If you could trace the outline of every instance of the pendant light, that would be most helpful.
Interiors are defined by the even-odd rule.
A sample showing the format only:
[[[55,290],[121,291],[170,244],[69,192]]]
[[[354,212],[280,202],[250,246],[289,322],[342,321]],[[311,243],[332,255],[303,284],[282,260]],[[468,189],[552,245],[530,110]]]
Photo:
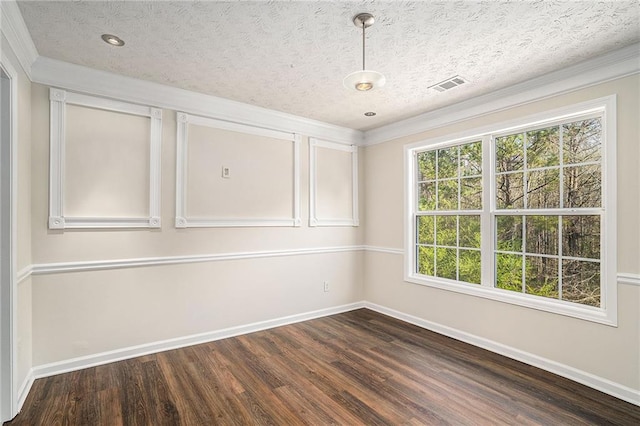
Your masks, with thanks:
[[[343,83],[346,88],[358,91],[370,91],[382,87],[386,81],[385,77],[381,73],[370,70],[366,70],[365,63],[365,29],[373,25],[375,21],[374,16],[368,13],[360,13],[353,18],[353,22],[355,26],[362,29],[362,70],[351,73],[343,80]]]

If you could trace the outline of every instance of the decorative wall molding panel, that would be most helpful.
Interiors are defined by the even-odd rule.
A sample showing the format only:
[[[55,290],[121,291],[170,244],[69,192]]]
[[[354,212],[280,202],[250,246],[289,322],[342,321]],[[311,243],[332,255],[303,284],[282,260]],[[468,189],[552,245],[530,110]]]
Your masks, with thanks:
[[[175,228],[208,227],[288,226],[300,226],[300,136],[296,134],[191,115],[180,112],[177,116],[177,154],[176,177],[176,215]],[[287,196],[291,196],[290,216],[269,216],[255,217],[247,215],[243,217],[236,214],[225,217],[215,216],[191,215],[188,208],[189,200],[188,196],[190,184],[188,177],[191,170],[194,166],[190,164],[189,156],[190,144],[190,125],[233,132],[240,136],[256,136],[260,138],[267,138],[271,140],[246,139],[247,143],[257,144],[262,147],[274,141],[286,141],[291,143],[291,156],[290,173],[287,178],[291,180],[290,192]],[[228,135],[201,136],[200,144],[218,143],[217,148],[229,150],[223,155],[220,150],[209,154],[210,158],[197,158],[220,166],[209,167],[204,178],[197,181],[201,185],[215,181],[213,177],[231,180],[243,179],[245,191],[254,190],[265,183],[261,182],[259,176],[234,176],[235,172],[232,167],[227,168],[224,162],[228,161],[245,167],[251,160],[256,167],[264,167],[268,159],[252,157],[252,150],[236,151],[241,144],[213,139],[225,139]],[[219,193],[210,193],[209,197],[221,206],[237,202],[242,198],[234,195],[233,200]],[[258,208],[254,199],[239,209],[252,212]],[[282,170],[276,165],[266,164],[270,170]],[[272,157],[271,161],[282,161]],[[272,181],[269,186],[275,186]],[[281,182],[285,187],[287,182]],[[219,189],[222,185],[216,184]]]
[[[161,227],[160,216],[161,148],[162,116],[162,111],[159,109],[69,92],[51,87],[50,92],[50,183],[49,228],[54,229],[89,228],[157,228]],[[133,116],[145,117],[149,119],[149,174],[148,181],[143,184],[149,187],[148,202],[149,215],[145,217],[75,217],[65,214],[65,174],[67,166],[66,147],[66,139],[70,124],[67,119],[67,105],[74,105],[99,110],[127,114]]]
[[[348,145],[312,138],[309,139],[309,203],[310,211],[309,226],[359,226],[358,198],[358,147],[353,145]],[[349,153],[351,158],[350,164],[350,168],[347,172],[350,176],[350,183],[345,184],[350,187],[351,196],[349,200],[350,204],[346,210],[350,210],[351,214],[349,217],[342,216],[330,217],[318,213],[323,206],[323,204],[327,207],[334,203],[329,200],[322,199],[320,195],[319,186],[324,183],[320,180],[321,168],[326,166],[319,159],[319,149],[326,149]],[[328,192],[335,195],[338,191],[334,188]],[[335,171],[330,171],[331,175],[335,174]]]

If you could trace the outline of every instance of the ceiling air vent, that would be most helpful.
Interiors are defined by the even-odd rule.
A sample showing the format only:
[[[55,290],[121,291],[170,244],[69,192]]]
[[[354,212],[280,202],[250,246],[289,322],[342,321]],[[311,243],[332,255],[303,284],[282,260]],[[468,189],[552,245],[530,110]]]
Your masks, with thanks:
[[[429,87],[429,89],[433,89],[440,92],[443,92],[453,88],[469,82],[462,77],[457,75],[456,75],[441,82]]]

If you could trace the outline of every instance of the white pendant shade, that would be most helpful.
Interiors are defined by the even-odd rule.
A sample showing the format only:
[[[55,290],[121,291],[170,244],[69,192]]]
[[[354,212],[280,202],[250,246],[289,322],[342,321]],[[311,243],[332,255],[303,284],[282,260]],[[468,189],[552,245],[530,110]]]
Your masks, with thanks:
[[[379,88],[385,85],[386,79],[381,73],[370,70],[362,70],[351,73],[343,79],[343,84],[346,88],[359,91],[367,91]]]

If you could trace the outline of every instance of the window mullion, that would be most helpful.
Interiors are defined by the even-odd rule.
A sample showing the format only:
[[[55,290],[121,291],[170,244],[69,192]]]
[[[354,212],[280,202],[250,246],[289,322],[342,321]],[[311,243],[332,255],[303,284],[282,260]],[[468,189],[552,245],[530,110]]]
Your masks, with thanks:
[[[494,149],[491,136],[487,135],[482,138],[482,202],[481,225],[481,285],[487,287],[494,287],[495,279],[494,253],[495,235],[494,225],[495,221],[491,212],[495,209],[495,172]]]
[[[562,300],[563,284],[562,270],[563,254],[563,216],[559,214],[558,221],[558,231],[557,229],[558,237],[558,296],[559,300]]]

